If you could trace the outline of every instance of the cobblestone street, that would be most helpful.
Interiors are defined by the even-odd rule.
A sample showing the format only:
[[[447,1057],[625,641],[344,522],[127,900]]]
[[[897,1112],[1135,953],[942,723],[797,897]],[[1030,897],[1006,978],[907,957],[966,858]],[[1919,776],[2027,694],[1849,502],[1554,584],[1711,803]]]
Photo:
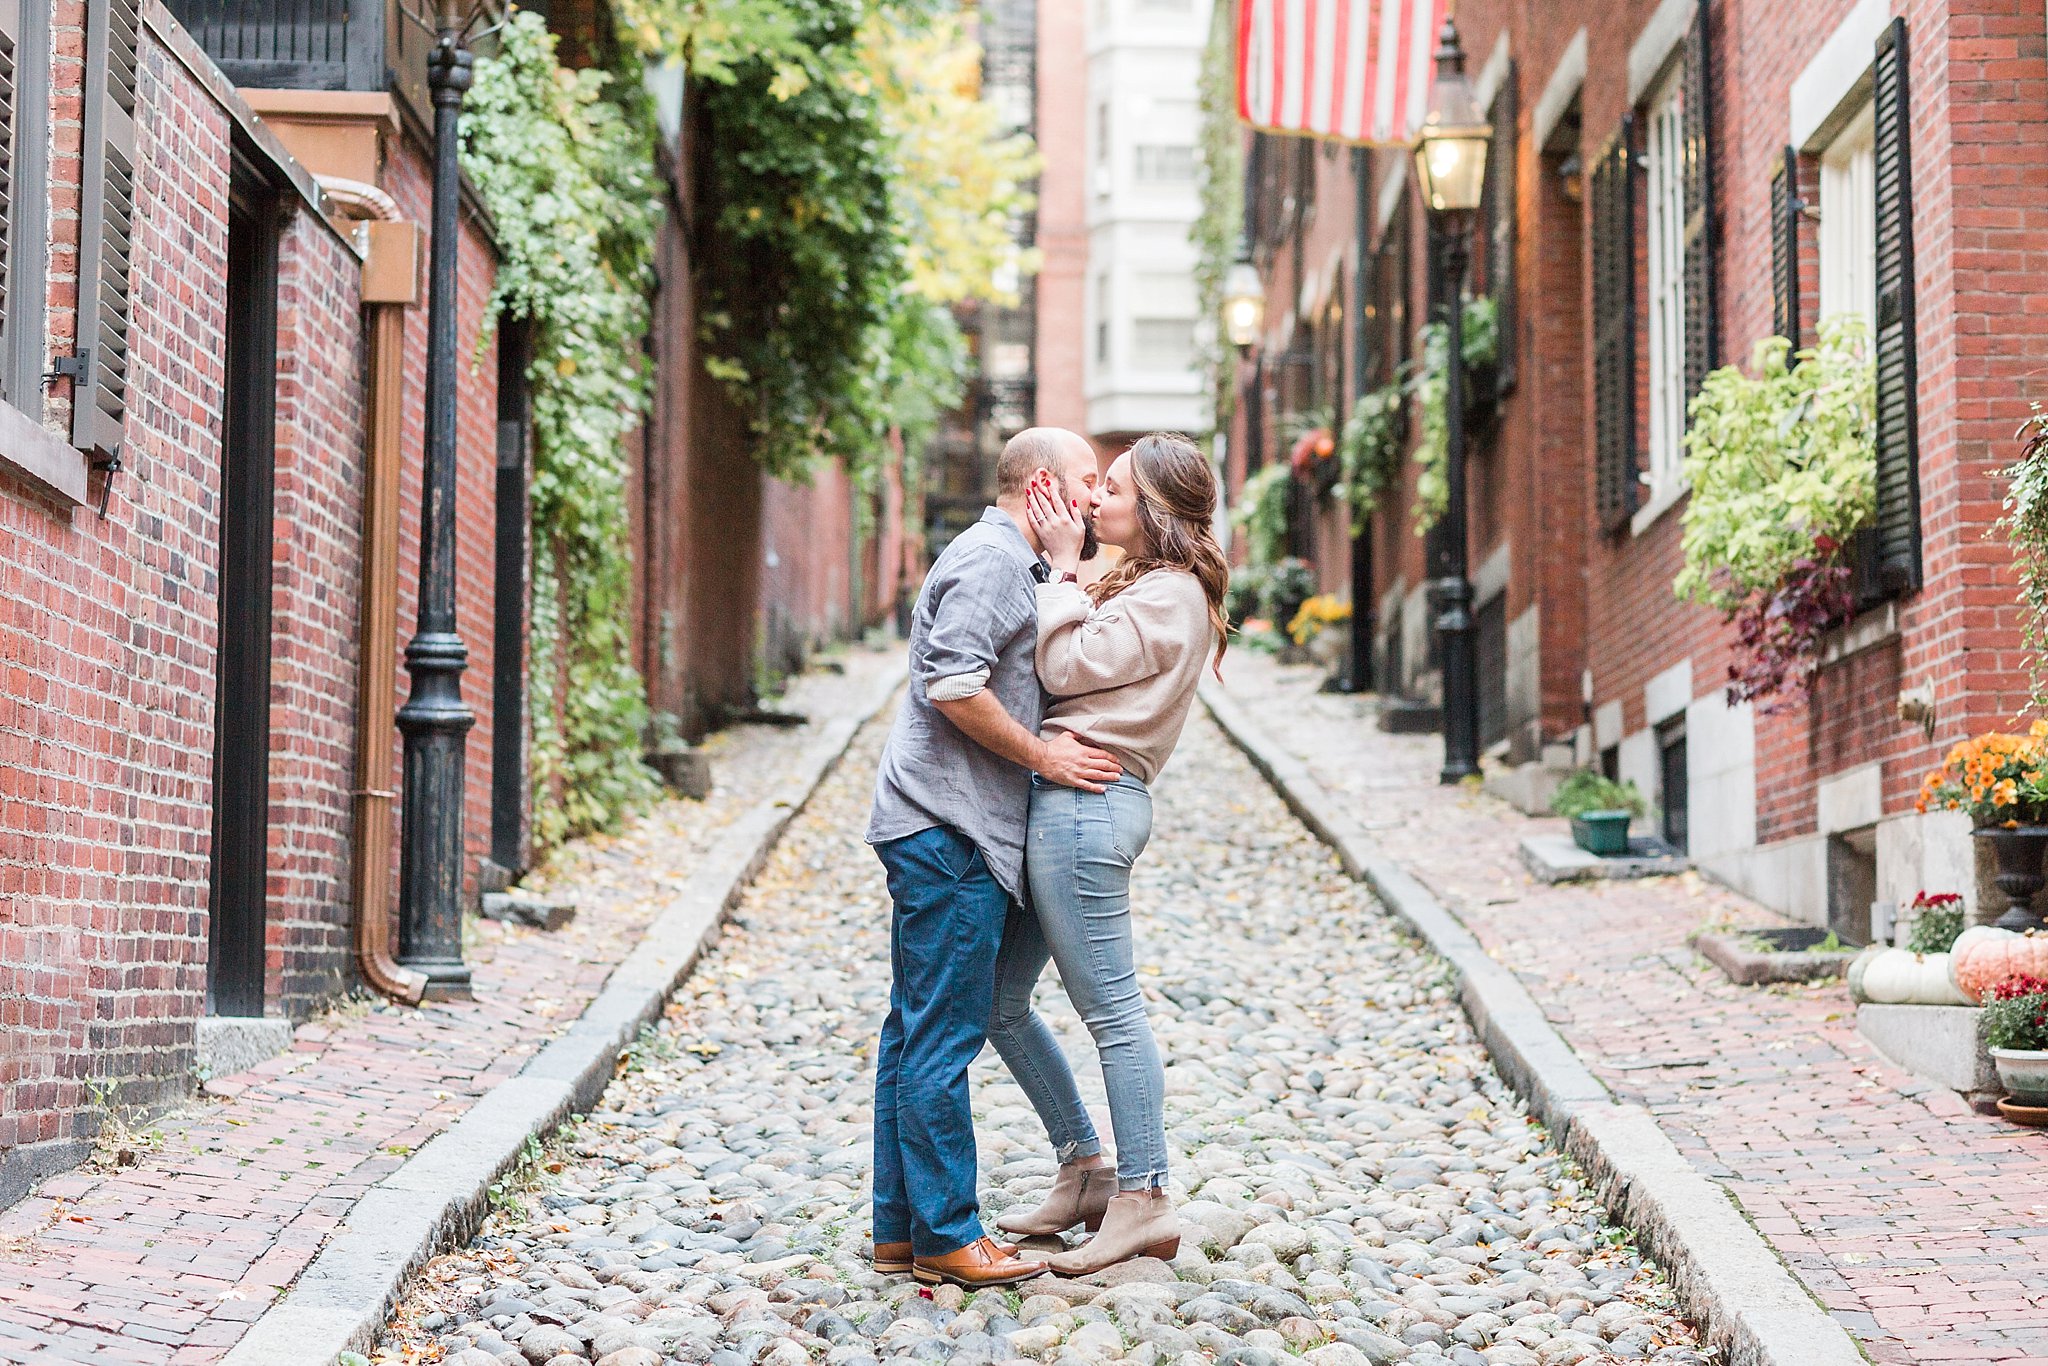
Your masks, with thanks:
[[[1449,993],[1441,963],[1421,952],[1315,842],[1206,717],[1198,715],[1158,789],[1160,817],[1134,886],[1141,969],[1168,1066],[1168,1127],[1186,1236],[1175,1263],[1133,1262],[1086,1284],[1047,1277],[1006,1292],[928,1291],[866,1269],[871,1049],[886,995],[886,904],[879,866],[859,838],[884,725],[870,725],[788,834],[708,955],[593,1113],[508,1181],[481,1236],[425,1268],[377,1349],[378,1362],[759,1366],[867,1366],[876,1361],[1225,1362],[1256,1366],[1459,1362],[1459,1366],[1553,1366],[1613,1360],[1702,1361],[1668,1288],[1602,1214],[1493,1072]],[[1035,1117],[990,1050],[975,1075],[987,1215],[1035,1197],[1054,1171]],[[1050,976],[1041,998],[1094,1104],[1102,1100],[1091,1048]]]

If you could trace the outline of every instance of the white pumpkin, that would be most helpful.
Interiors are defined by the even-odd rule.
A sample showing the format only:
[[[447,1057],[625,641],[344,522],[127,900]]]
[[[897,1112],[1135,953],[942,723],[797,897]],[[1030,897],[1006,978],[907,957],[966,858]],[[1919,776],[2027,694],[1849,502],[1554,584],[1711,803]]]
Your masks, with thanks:
[[[1957,989],[1951,979],[1950,954],[1917,954],[1907,949],[1872,946],[1858,955],[1849,966],[1847,978],[1853,1000],[1878,1004],[1966,1005],[1970,1003]]]

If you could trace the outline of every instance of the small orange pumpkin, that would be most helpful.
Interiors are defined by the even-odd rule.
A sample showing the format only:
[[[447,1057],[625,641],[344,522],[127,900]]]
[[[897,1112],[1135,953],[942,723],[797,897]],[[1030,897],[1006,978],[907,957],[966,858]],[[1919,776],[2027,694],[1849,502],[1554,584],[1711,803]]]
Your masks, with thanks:
[[[1959,936],[1951,951],[1951,976],[1959,992],[1973,1002],[1980,1002],[1992,988],[2019,975],[2048,979],[2048,935],[2023,934],[1988,926],[1972,927]]]

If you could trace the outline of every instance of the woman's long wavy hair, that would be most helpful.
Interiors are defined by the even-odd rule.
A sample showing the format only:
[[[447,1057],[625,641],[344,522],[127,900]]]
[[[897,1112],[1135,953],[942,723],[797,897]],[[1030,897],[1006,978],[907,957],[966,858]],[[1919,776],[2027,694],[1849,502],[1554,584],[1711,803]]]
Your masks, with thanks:
[[[1098,605],[1116,596],[1153,569],[1170,568],[1191,572],[1203,586],[1217,643],[1213,665],[1220,679],[1220,662],[1227,647],[1228,621],[1222,608],[1229,579],[1228,564],[1211,528],[1218,491],[1215,476],[1206,458],[1192,441],[1180,434],[1156,432],[1140,438],[1128,451],[1136,490],[1137,517],[1151,553],[1143,556],[1128,554],[1087,592]]]

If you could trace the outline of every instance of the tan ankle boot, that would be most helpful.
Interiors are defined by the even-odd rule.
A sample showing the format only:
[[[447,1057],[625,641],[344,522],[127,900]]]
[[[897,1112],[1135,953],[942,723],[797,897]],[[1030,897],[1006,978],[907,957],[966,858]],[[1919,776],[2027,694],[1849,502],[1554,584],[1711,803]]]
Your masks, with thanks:
[[[1106,1166],[1086,1168],[1066,1164],[1061,1166],[1043,1203],[1033,1210],[1006,1213],[997,1219],[997,1226],[1004,1232],[1027,1236],[1059,1234],[1079,1223],[1091,1232],[1100,1227],[1116,1185],[1114,1170]]]
[[[1142,1255],[1168,1260],[1177,1255],[1180,1241],[1180,1225],[1170,1200],[1164,1190],[1120,1192],[1109,1202],[1100,1231],[1074,1250],[1051,1257],[1049,1264],[1057,1274],[1071,1276],[1088,1274]]]

